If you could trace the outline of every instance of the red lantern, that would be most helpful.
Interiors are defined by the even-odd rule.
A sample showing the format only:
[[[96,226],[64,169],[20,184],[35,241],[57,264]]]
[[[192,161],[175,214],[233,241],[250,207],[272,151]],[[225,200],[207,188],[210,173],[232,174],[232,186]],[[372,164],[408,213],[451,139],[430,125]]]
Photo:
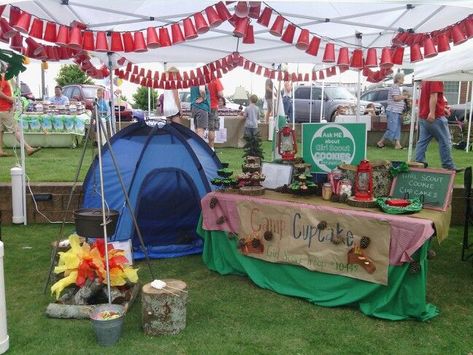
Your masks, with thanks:
[[[463,21],[465,28],[466,36],[469,38],[473,38],[473,18],[468,18]]]
[[[296,27],[292,24],[289,24],[286,28],[286,29],[281,39],[284,42],[292,44],[294,38],[295,32]]]
[[[239,18],[237,22],[234,30],[233,33],[234,36],[240,38],[245,37],[246,34],[248,29],[249,24],[249,20],[246,16],[246,18]]]
[[[290,161],[294,160],[295,156],[297,152],[297,144],[295,131],[287,125],[281,129],[278,133],[278,151],[282,158],[282,160],[286,160]]]
[[[380,67],[384,68],[385,67],[391,67],[393,64],[392,60],[391,49],[386,47],[382,49],[381,59],[380,63]]]
[[[411,63],[414,63],[423,60],[423,57],[420,48],[419,44],[413,44],[410,48],[410,59]]]
[[[213,28],[219,26],[223,21],[220,17],[217,12],[213,6],[210,6],[205,9],[206,16],[207,15],[209,26]]]
[[[206,21],[202,13],[199,12],[194,14],[195,25],[197,32],[197,33],[201,34],[205,33],[209,30],[209,26]]]
[[[458,25],[454,25],[451,29],[452,37],[454,45],[458,45],[464,43],[467,39],[466,35],[463,32],[460,26]]]
[[[369,48],[367,52],[366,57],[365,67],[377,67],[378,65],[376,48]]]
[[[59,28],[59,29],[56,41],[57,44],[67,46],[69,42],[69,29],[67,26],[61,25]]]
[[[98,31],[96,35],[96,41],[95,50],[99,52],[108,52],[109,50],[108,43],[106,35],[106,33],[102,31]]]
[[[235,9],[234,11],[236,16],[243,18],[247,17],[249,14],[249,9],[248,5],[246,1],[238,1],[237,6],[236,4]]]
[[[444,52],[450,50],[449,40],[446,34],[447,33],[441,33],[437,38],[438,48],[438,52]]]
[[[426,37],[423,44],[424,48],[424,57],[427,58],[433,57],[437,55],[438,53],[436,48],[431,37]]]
[[[189,18],[187,18],[183,20],[184,31],[184,35],[186,39],[187,40],[196,38],[198,35],[193,23],[191,19]]]
[[[270,30],[270,32],[272,35],[280,37],[282,35],[282,31],[284,26],[285,18],[280,15],[278,15]]]
[[[56,42],[57,38],[56,28],[56,24],[51,22],[47,22],[45,30],[44,37],[43,37],[45,41],[54,42]]]
[[[309,30],[305,29],[302,29],[297,41],[296,46],[296,48],[303,50],[306,50],[309,46]]]
[[[134,46],[135,52],[146,52],[147,50],[146,44],[145,42],[143,33],[140,31],[138,31],[134,33]]]
[[[171,25],[172,39],[172,45],[181,43],[185,41],[183,33],[179,23],[175,23]]]
[[[123,39],[124,51],[128,53],[129,52],[133,52],[135,48],[134,49],[134,45],[133,36],[131,32],[125,32],[122,37],[123,37]]]
[[[220,18],[224,21],[228,20],[231,16],[231,15],[226,6],[221,0],[220,2],[215,5],[217,11]]]
[[[34,19],[29,32],[29,35],[39,39],[43,39],[43,21],[40,19],[36,18]]]
[[[314,36],[311,41],[309,46],[305,53],[307,53],[313,56],[317,56],[320,44],[320,38],[315,36]]]
[[[33,56],[37,56],[42,51],[43,47],[42,45],[41,45],[32,38],[31,37],[27,37],[26,40],[28,47],[31,51],[33,54]]]
[[[254,34],[254,30],[252,25],[248,25],[246,34],[244,38],[243,39],[243,43],[248,44],[253,44],[255,43]]]
[[[12,24],[12,27],[18,31],[22,33],[28,33],[31,21],[31,14],[27,13],[28,12],[23,12],[20,16],[18,20],[15,24]]]
[[[261,2],[257,1],[259,2],[256,2],[250,3],[250,7],[248,16],[255,19],[259,18],[260,13],[261,9]]]
[[[12,6],[10,6],[9,24],[13,27],[19,20],[21,16],[21,12],[19,8]]]
[[[363,67],[363,53],[361,49],[355,49],[352,54],[350,65],[351,68],[357,70],[361,70]]]
[[[325,47],[323,59],[322,61],[326,63],[334,63],[335,61],[335,53],[334,44],[332,43],[327,43]]]
[[[94,41],[94,37],[93,32],[89,31],[84,31],[82,38],[82,49],[85,50],[95,50]]]
[[[269,26],[269,24],[271,17],[272,13],[272,9],[268,7],[266,7],[261,14],[257,21],[260,25],[267,27]]]
[[[147,38],[146,36],[147,47],[150,49],[158,48],[161,45],[155,27],[148,27],[147,30]]]
[[[2,31],[3,37],[7,38],[11,38],[18,34],[18,32],[13,29],[9,24],[7,20],[3,18],[0,18],[0,26]]]
[[[372,165],[366,160],[362,160],[358,166],[355,176],[355,187],[354,185],[355,193],[355,200],[362,201],[371,201],[373,198],[373,172]]]
[[[402,65],[403,61],[404,53],[404,47],[396,47],[393,54],[392,59],[393,64]]]
[[[325,76],[323,70],[320,70],[319,73],[318,78],[319,76],[319,80],[324,80],[325,78]]]

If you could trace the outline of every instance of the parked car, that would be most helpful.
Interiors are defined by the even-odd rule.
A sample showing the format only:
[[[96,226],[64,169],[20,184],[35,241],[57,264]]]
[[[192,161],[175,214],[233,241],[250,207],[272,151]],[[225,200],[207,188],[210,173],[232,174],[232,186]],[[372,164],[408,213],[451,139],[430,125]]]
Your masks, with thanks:
[[[312,122],[319,122],[322,97],[322,86],[312,86],[312,101],[310,94],[311,90],[309,86],[300,86],[295,89],[295,122],[309,122],[310,108],[312,105]],[[342,107],[346,107],[356,113],[357,98],[344,87],[340,86],[326,86],[324,89],[323,117],[330,122],[334,121],[337,111]],[[364,114],[366,107],[370,102],[362,100],[360,102],[360,113]],[[379,103],[375,103],[375,111],[378,115],[384,112],[383,106]]]
[[[115,105],[115,116],[118,121],[119,117],[121,121],[131,121],[134,119],[133,110],[132,106],[129,103],[122,100],[119,105]]]
[[[21,96],[26,98],[30,100],[35,100],[35,98],[31,90],[27,84],[23,82],[20,82],[21,90]]]
[[[389,87],[379,87],[371,89],[370,89],[364,92],[360,97],[361,100],[373,102],[378,103],[383,105],[384,109],[386,109],[388,96]],[[410,96],[411,94],[412,97],[412,86],[408,86],[404,85],[401,87],[401,91],[407,90]]]
[[[181,91],[180,93],[179,91],[179,96],[181,104],[181,110],[186,111],[190,111],[191,107],[190,95],[190,91]]]
[[[85,105],[86,109],[93,110],[93,106],[95,98],[97,97],[96,93],[98,88],[103,88],[102,86],[96,85],[75,84],[71,85],[67,85],[63,87],[63,95],[68,96],[69,100],[82,101]]]
[[[451,113],[449,117],[448,116],[449,121],[465,121],[465,116],[467,121],[468,121],[470,112],[470,102],[466,103],[460,104],[450,105],[450,109]],[[465,108],[466,110],[466,117],[465,115]]]

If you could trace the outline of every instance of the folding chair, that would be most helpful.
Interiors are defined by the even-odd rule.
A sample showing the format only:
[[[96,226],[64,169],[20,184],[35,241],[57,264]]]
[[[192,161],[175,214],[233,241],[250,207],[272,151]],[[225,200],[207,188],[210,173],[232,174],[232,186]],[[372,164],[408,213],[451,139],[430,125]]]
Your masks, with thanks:
[[[473,242],[469,243],[469,229],[470,225],[473,226],[472,190],[472,166],[465,168],[464,175],[465,203],[465,209],[464,230],[462,250],[462,260],[465,261],[473,256],[473,252],[467,253],[472,246],[473,248]]]

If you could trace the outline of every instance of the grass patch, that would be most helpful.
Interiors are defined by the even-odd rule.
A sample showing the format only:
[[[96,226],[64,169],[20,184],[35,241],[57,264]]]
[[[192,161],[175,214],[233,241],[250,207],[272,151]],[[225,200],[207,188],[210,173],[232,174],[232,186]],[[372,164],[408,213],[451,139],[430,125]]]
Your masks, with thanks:
[[[472,262],[460,262],[460,247],[462,231],[459,227],[452,228],[449,238],[440,245],[433,243],[438,255],[430,264],[427,296],[429,301],[439,307],[441,312],[439,316],[425,323],[413,321],[390,322],[367,317],[357,310],[346,307],[326,308],[315,306],[301,299],[283,296],[257,287],[245,277],[220,275],[207,269],[199,256],[151,261],[157,277],[183,279],[189,286],[189,298],[186,330],[177,336],[151,337],[145,336],[141,329],[141,304],[139,298],[127,315],[122,338],[114,348],[102,348],[96,344],[89,321],[48,319],[43,313],[51,297],[42,293],[50,258],[50,242],[56,238],[60,226],[44,225],[27,226],[7,226],[2,229],[5,246],[5,268],[8,326],[10,341],[10,354],[118,354],[132,351],[137,354],[163,353],[168,354],[233,354],[237,353],[260,354],[408,354],[466,354],[473,351],[473,343],[467,333],[473,323],[473,273]],[[141,283],[151,281],[145,264],[139,263]]]
[[[68,182],[73,181],[76,173],[82,152],[82,148],[75,149],[67,148],[45,148],[31,157],[26,157],[26,168],[27,174],[31,181],[36,182]],[[407,150],[402,151],[398,151],[388,147],[384,149],[379,149],[375,147],[368,147],[367,156],[370,160],[382,159],[387,160],[407,160]],[[231,148],[220,148],[216,150],[219,158],[223,161],[230,163],[230,167],[236,172],[241,170],[243,149]],[[14,166],[20,161],[18,157],[0,157],[0,182],[10,182],[10,168]],[[460,167],[464,167],[472,165],[472,153],[467,153],[464,151],[453,149],[452,152],[455,163]],[[427,160],[431,168],[440,168],[441,166],[437,143],[433,142],[429,147],[427,154]],[[92,149],[87,149],[79,181],[83,180],[92,161],[94,152]],[[270,161],[272,158],[271,149],[272,143],[267,141],[263,145],[265,160]],[[455,181],[456,184],[463,184],[463,174],[457,174]],[[4,150],[9,153],[14,154],[13,150],[8,149]],[[19,154],[19,150],[15,151]]]

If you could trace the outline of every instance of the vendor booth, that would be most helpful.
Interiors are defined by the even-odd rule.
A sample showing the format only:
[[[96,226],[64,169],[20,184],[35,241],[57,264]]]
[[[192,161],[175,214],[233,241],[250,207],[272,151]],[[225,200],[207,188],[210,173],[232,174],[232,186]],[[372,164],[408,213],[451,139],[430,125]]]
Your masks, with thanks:
[[[23,1],[1,8],[3,36],[13,50],[42,61],[72,60],[90,77],[97,79],[109,78],[110,92],[114,92],[114,77],[148,88],[163,90],[176,90],[205,85],[237,68],[273,81],[275,101],[268,131],[273,140],[273,161],[263,163],[259,136],[250,134],[246,143],[242,172],[234,175],[228,163],[223,165],[200,137],[161,118],[130,127],[106,142],[97,134],[98,155],[84,185],[94,194],[93,207],[100,217],[99,227],[105,244],[114,234],[107,231],[109,223],[107,199],[114,198],[118,223],[116,240],[134,239],[134,247],[142,251],[154,279],[148,256],[154,247],[186,241],[196,242],[194,230],[203,238],[203,259],[209,268],[222,274],[246,275],[259,286],[287,295],[299,297],[322,306],[356,306],[366,315],[393,320],[411,319],[430,320],[440,311],[426,300],[427,254],[431,238],[445,239],[448,233],[453,172],[410,169],[405,162],[391,162],[377,166],[366,160],[368,118],[360,118],[361,77],[370,82],[381,82],[394,72],[393,66],[419,62],[460,45],[473,37],[472,2],[413,3],[397,0],[386,2],[222,2],[181,0],[172,6],[165,2],[117,0],[112,2],[43,0]],[[294,121],[288,123],[281,107],[283,81],[325,83],[326,78],[348,71],[357,72],[357,109],[349,124],[341,116],[337,122],[302,124],[299,147]],[[81,135],[82,119],[30,118],[24,128],[39,134]],[[223,117],[222,144],[240,147],[244,120],[239,117]],[[142,64],[158,61],[184,66],[196,62],[195,68],[173,72],[145,69]],[[290,71],[285,63],[313,63],[310,71]],[[111,300],[110,267],[107,255],[105,261],[109,304]],[[98,133],[103,130],[101,119],[95,121]],[[101,98],[95,105],[105,107],[109,104]],[[115,161],[115,147],[124,161]],[[118,190],[120,195],[109,195],[110,190]],[[115,107],[113,95],[109,107]]]

